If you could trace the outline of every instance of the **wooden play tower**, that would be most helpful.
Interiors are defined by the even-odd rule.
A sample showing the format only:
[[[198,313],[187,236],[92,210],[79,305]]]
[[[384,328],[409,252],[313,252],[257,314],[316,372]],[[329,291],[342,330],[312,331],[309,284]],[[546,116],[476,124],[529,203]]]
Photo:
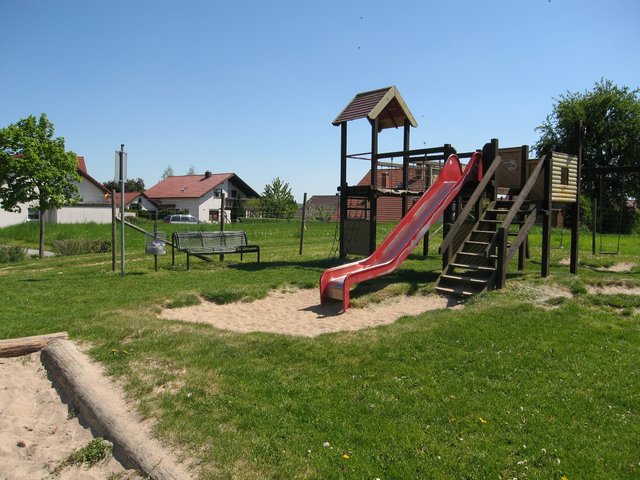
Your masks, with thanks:
[[[357,94],[332,123],[341,128],[340,183],[338,189],[340,193],[340,231],[339,254],[342,259],[350,254],[359,255],[370,255],[376,249],[376,231],[381,197],[400,197],[400,216],[404,216],[414,200],[424,193],[434,181],[444,160],[455,151],[449,144],[440,147],[410,150],[410,129],[417,127],[417,123],[396,87],[392,86],[385,88]],[[368,119],[371,127],[371,152],[348,154],[348,122],[364,118]],[[393,152],[380,152],[378,148],[378,138],[381,131],[390,128],[403,128],[403,150]],[[370,165],[369,184],[347,185],[347,172],[348,160],[366,160]],[[388,162],[394,158],[402,159],[401,165]]]

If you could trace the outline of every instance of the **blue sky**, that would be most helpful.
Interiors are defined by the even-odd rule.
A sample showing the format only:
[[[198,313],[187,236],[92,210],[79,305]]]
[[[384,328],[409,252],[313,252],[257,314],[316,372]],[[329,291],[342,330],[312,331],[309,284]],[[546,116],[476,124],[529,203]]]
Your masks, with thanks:
[[[635,89],[640,83],[640,3],[636,0],[488,0],[484,1],[434,0],[217,1],[111,0],[106,2],[55,0],[1,0],[0,57],[0,128],[32,114],[46,113],[56,126],[56,134],[65,137],[67,148],[86,158],[89,173],[102,182],[114,176],[114,152],[124,142],[129,158],[128,177],[143,177],[148,188],[156,183],[168,164],[180,175],[193,166],[197,172],[235,172],[259,192],[276,176],[288,182],[299,201],[307,194],[334,194],[339,181],[340,130],[330,124],[356,93],[396,85],[419,124],[412,132],[412,148],[452,143],[460,152],[478,148],[495,136],[503,147],[536,143],[536,128],[552,110],[553,99],[564,93],[590,90],[602,77]],[[369,127],[364,119],[350,126],[350,153],[369,150]],[[381,136],[381,150],[400,148],[402,131],[385,130]],[[367,168],[365,164],[349,164],[349,183],[356,183]]]

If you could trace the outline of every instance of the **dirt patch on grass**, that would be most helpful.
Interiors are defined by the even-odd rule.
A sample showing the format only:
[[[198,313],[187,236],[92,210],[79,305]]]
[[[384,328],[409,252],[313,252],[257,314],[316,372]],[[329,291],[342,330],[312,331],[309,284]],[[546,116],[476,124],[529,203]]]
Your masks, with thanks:
[[[620,262],[615,264],[610,267],[605,268],[605,267],[595,269],[601,271],[614,272],[618,273],[622,273],[631,271],[636,264],[631,262]]]
[[[206,323],[222,329],[245,333],[252,332],[263,332],[312,337],[326,333],[342,331],[353,331],[392,323],[403,316],[419,314],[429,310],[446,308],[455,304],[446,298],[436,295],[397,296],[362,308],[352,308],[342,313],[340,302],[331,302],[321,308],[319,304],[319,292],[315,289],[302,290],[273,292],[265,298],[248,303],[238,302],[230,304],[220,305],[204,301],[199,305],[164,310],[159,314],[159,318],[180,320],[188,322]]]
[[[640,295],[640,287],[636,286],[616,285],[609,285],[597,286],[593,285],[591,286],[587,286],[588,293],[593,294],[616,295],[616,294],[633,295]]]

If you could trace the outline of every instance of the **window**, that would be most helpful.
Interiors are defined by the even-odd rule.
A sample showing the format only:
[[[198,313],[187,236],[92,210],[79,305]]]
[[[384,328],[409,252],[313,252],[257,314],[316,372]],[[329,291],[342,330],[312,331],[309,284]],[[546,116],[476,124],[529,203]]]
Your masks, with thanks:
[[[221,196],[222,190],[220,189],[214,189],[214,198],[220,198]]]
[[[569,168],[567,167],[560,167],[560,184],[563,185],[569,185]]]
[[[237,198],[237,192],[238,194],[237,190],[231,190],[231,198]]]
[[[38,208],[28,208],[28,220],[31,221],[39,221],[40,217],[40,213]]]

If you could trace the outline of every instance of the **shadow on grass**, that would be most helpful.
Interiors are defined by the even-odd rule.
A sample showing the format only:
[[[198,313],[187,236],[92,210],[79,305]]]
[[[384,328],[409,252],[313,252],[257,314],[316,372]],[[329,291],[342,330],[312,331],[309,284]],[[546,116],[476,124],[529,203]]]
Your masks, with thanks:
[[[265,270],[273,268],[280,268],[293,267],[313,269],[324,269],[339,265],[342,263],[334,259],[324,259],[322,260],[292,261],[276,261],[256,263],[232,263],[228,264],[228,268],[235,269],[242,271],[253,272]]]

